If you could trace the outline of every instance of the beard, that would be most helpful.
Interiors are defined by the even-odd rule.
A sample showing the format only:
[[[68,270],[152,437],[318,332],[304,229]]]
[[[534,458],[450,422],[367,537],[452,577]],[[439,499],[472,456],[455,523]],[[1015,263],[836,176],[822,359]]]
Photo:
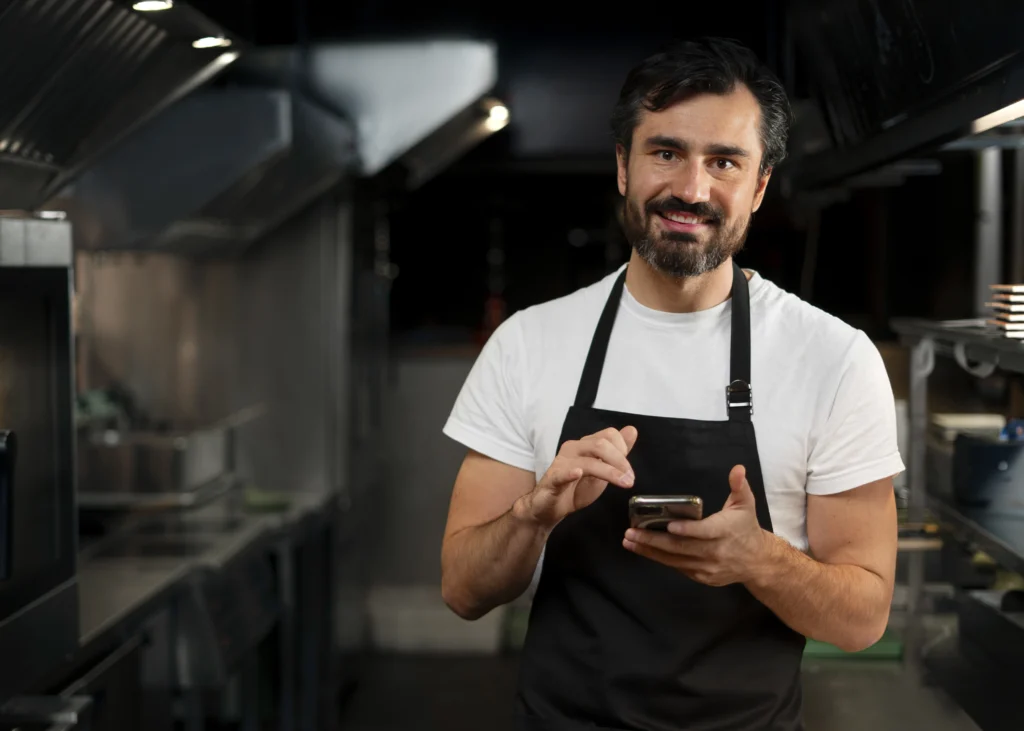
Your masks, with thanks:
[[[687,203],[676,197],[649,201],[644,207],[630,196],[627,188],[623,225],[626,238],[641,258],[657,271],[676,278],[695,277],[716,269],[743,248],[752,220],[752,214],[730,225],[725,222],[724,212],[709,203]],[[702,243],[699,237],[694,233],[658,230],[654,217],[665,212],[687,213],[704,218],[707,225],[706,240]]]

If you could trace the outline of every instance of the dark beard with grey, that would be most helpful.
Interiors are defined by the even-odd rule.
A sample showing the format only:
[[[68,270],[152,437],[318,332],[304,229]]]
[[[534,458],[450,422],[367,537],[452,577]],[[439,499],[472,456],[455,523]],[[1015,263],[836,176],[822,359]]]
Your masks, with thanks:
[[[626,237],[642,259],[659,272],[678,278],[695,277],[716,269],[743,248],[751,221],[750,217],[729,228],[723,228],[724,214],[709,203],[688,203],[675,197],[648,202],[645,207],[646,217],[641,211],[638,203],[629,198],[627,189],[624,223]],[[713,230],[706,244],[700,245],[698,237],[690,233],[655,230],[654,217],[665,212],[686,213],[704,218]]]

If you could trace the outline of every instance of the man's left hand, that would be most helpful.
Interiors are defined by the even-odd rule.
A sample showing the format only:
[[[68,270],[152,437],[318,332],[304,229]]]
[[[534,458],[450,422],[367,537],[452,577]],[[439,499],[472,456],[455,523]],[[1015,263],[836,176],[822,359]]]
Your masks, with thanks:
[[[692,579],[706,585],[717,586],[748,582],[759,573],[767,560],[772,546],[772,536],[760,528],[756,513],[754,496],[745,476],[745,467],[735,466],[729,474],[730,495],[721,511],[704,519],[675,521],[668,526],[668,533],[663,532],[631,529],[627,530],[623,544],[626,549],[680,571]]]

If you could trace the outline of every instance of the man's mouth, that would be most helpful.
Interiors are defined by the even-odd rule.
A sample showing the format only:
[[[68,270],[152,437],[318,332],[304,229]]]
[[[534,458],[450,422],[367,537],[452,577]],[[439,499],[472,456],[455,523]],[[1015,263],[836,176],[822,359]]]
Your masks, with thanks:
[[[695,231],[711,223],[708,218],[691,214],[674,211],[665,211],[657,213],[669,230],[691,232]]]

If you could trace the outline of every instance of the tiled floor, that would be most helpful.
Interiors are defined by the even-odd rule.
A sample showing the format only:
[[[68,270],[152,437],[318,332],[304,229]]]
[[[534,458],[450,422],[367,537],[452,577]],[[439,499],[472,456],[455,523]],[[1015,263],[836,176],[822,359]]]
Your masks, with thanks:
[[[369,662],[362,680],[350,700],[341,727],[348,731],[513,731],[510,719],[518,663],[514,657],[396,656],[377,656]],[[940,694],[918,685],[895,663],[816,661],[805,663],[805,718],[807,731],[977,731],[977,726]]]

